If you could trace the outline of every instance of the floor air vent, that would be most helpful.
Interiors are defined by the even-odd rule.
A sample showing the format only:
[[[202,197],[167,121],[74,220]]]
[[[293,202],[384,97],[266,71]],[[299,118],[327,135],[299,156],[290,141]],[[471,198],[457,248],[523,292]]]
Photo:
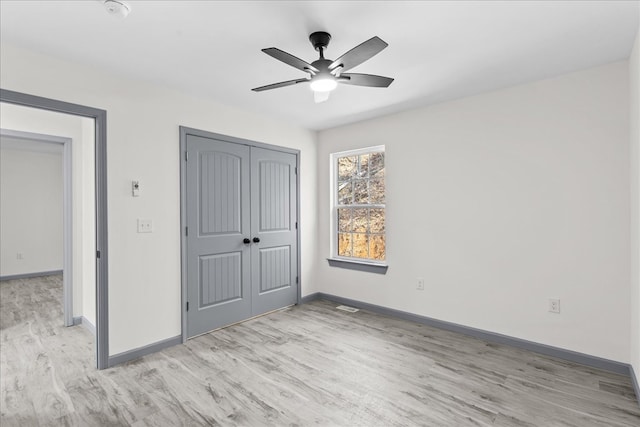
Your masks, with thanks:
[[[336,309],[352,313],[358,312],[360,310],[358,309],[353,307],[342,305],[338,306],[337,305]]]

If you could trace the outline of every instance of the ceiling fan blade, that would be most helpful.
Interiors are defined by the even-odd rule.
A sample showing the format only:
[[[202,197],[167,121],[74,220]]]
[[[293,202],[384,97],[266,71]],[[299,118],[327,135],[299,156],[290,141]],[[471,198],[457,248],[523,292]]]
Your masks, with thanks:
[[[252,91],[260,92],[261,91],[279,88],[310,81],[306,78],[302,78],[300,79],[291,80],[267,85],[255,88],[252,89]]]
[[[262,49],[263,52],[271,56],[276,59],[289,65],[304,72],[310,72],[317,73],[319,70],[312,65],[288,53],[274,47]]]
[[[387,87],[395,80],[392,78],[375,75],[352,73],[344,73],[337,79],[339,83],[362,86],[375,87]]]
[[[389,45],[378,37],[375,36],[352,49],[341,56],[330,64],[329,69],[332,70],[342,65],[342,71],[348,70],[364,62],[377,54]]]

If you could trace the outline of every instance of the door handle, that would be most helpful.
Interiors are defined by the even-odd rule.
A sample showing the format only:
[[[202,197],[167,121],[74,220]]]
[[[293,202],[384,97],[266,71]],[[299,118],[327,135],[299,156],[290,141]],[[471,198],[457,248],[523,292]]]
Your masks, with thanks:
[[[251,242],[249,238],[244,238],[243,241],[244,244],[250,244],[250,242]]]
[[[254,243],[258,243],[260,242],[260,238],[256,237],[254,237],[253,240]]]

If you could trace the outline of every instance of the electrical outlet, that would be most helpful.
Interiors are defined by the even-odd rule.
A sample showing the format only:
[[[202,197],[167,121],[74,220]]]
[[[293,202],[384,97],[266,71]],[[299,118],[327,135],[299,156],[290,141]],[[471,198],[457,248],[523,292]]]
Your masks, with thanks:
[[[23,260],[24,256],[23,258],[23,253],[18,252],[16,255],[16,259],[19,260]]]
[[[417,290],[424,290],[424,279],[422,278],[417,278],[417,282],[416,287]]]
[[[548,311],[554,313],[560,313],[560,299],[557,299],[551,298],[547,301],[549,302]]]
[[[153,224],[151,219],[138,219],[137,226],[137,232],[140,233],[151,233],[153,230]]]

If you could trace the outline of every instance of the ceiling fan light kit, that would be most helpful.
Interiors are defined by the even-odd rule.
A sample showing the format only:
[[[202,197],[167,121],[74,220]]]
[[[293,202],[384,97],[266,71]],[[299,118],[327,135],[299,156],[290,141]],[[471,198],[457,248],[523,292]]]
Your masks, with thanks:
[[[332,76],[328,76],[316,75],[311,78],[310,83],[310,87],[312,91],[317,92],[329,92],[334,90],[337,86],[337,81]]]
[[[257,92],[308,82],[313,93],[315,102],[323,102],[327,100],[330,92],[336,88],[338,83],[371,87],[387,87],[393,82],[393,78],[367,74],[345,73],[344,72],[364,62],[377,54],[389,45],[376,36],[362,43],[344,54],[335,60],[325,59],[324,52],[331,39],[331,35],[326,32],[320,31],[310,34],[309,39],[315,50],[319,52],[319,59],[309,63],[290,54],[274,47],[262,49],[263,52],[297,69],[309,74],[309,78],[303,78],[276,83],[251,89]]]

